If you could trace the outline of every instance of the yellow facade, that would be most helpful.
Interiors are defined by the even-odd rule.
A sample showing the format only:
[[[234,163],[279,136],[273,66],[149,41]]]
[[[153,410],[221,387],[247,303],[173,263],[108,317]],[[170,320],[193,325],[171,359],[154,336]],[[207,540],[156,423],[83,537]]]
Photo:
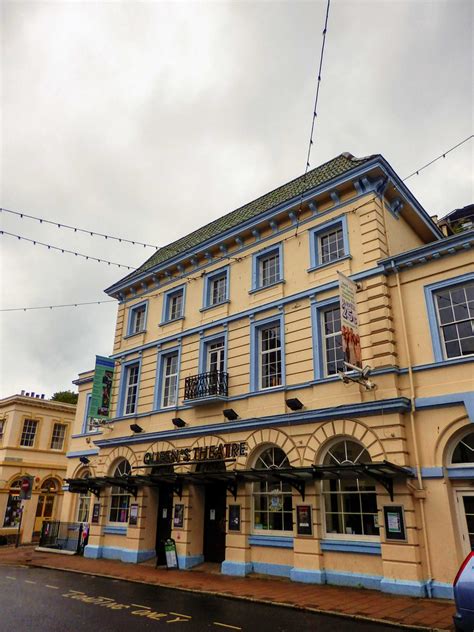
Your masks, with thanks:
[[[21,524],[21,543],[27,543],[39,539],[43,520],[59,520],[64,494],[62,489],[67,467],[66,457],[76,409],[75,405],[47,400],[28,395],[15,395],[0,400],[0,538],[4,542],[17,540],[20,502],[19,497],[19,485],[23,476],[33,476],[32,498],[22,501],[24,509]]]
[[[90,511],[97,506],[85,555],[139,561],[154,556],[160,545],[160,533],[171,513],[178,518],[171,526],[181,568],[216,558],[224,573],[245,575],[252,571],[287,576],[296,581],[358,585],[399,593],[449,597],[454,573],[469,547],[468,512],[474,474],[474,462],[452,463],[454,449],[471,431],[473,418],[473,343],[464,333],[464,324],[455,323],[460,354],[447,345],[438,310],[440,292],[473,286],[472,232],[445,238],[382,157],[376,156],[327,177],[322,166],[320,183],[296,181],[291,196],[285,190],[273,205],[266,195],[258,201],[262,210],[215,230],[172,244],[167,257],[147,264],[107,291],[119,300],[113,355],[115,363],[110,424],[83,433],[87,394],[92,390],[92,373],[79,376],[79,403],[67,477],[80,480],[86,473],[99,487],[90,486]],[[356,281],[363,366],[369,366],[376,390],[340,381],[340,331],[330,330],[339,305],[337,271]],[[285,474],[252,475],[252,468],[263,468],[262,459],[283,459]],[[243,442],[243,453],[221,462],[223,475],[208,465],[216,456]],[[77,520],[79,493],[71,495],[62,517]],[[370,480],[363,476],[356,457],[374,465]],[[131,469],[119,480],[114,471],[126,461]],[[346,470],[336,463],[338,451],[346,450]],[[209,542],[209,537],[226,540],[220,553]],[[231,528],[230,515],[240,511],[239,530]],[[155,469],[144,467],[148,453],[155,453]],[[298,399],[303,408],[290,410],[287,400]],[[337,475],[323,471],[325,464],[339,467]],[[226,513],[220,535],[218,523],[222,505]],[[217,386],[216,370],[229,380]],[[310,528],[300,525],[310,509]],[[223,417],[229,408],[238,416],[235,420]],[[81,454],[89,459],[87,466],[77,460]],[[186,422],[182,428],[173,425],[176,418]],[[141,432],[132,432],[130,424],[138,424]],[[384,461],[393,469],[383,472]]]

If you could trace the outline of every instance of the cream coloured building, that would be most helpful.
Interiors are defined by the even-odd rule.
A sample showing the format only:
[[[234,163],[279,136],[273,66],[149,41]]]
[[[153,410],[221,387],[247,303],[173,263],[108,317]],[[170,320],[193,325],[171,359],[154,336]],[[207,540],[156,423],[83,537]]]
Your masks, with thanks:
[[[59,520],[64,493],[62,489],[67,465],[66,454],[70,438],[70,434],[75,415],[75,405],[48,400],[38,395],[21,393],[0,400],[0,537],[4,541],[15,541],[20,519],[20,483],[24,476],[33,476],[33,485],[31,498],[22,502],[24,508],[21,523],[21,543],[27,543],[39,539],[43,520]]]
[[[90,537],[84,555],[138,562],[156,556],[163,562],[163,541],[171,536],[176,542],[180,568],[188,568],[207,560],[220,564],[223,573],[243,576],[253,572],[290,577],[293,581],[363,586],[393,593],[450,598],[453,577],[466,552],[474,545],[474,331],[473,230],[446,237],[380,154],[359,159],[344,153],[307,174],[216,220],[158,251],[141,267],[105,291],[119,301],[113,353],[112,412],[108,423],[94,427],[87,409],[94,373],[79,375],[79,401],[68,467],[69,491],[62,519],[90,522]],[[369,367],[374,389],[339,379],[343,365],[337,271],[356,281],[363,365]]]

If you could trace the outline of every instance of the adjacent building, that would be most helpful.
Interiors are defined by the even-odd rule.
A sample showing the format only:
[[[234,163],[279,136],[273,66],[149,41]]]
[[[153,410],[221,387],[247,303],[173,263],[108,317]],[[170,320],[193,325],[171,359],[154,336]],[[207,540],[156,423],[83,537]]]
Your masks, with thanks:
[[[23,393],[0,399],[0,538],[2,543],[16,541],[20,519],[20,508],[23,503],[23,513],[20,530],[20,542],[27,543],[39,539],[43,521],[59,519],[64,493],[62,489],[67,465],[66,455],[76,408],[75,405],[45,399],[43,394]],[[34,481],[30,500],[20,500],[20,485],[24,476],[31,476]]]
[[[94,372],[79,375],[79,402],[68,468],[69,498],[63,519],[86,521],[92,526],[85,555],[137,562],[156,556],[164,562],[163,541],[171,536],[175,540],[181,569],[207,561],[219,563],[223,573],[243,576],[253,572],[290,577],[294,581],[362,586],[394,593],[450,597],[452,580],[464,554],[474,546],[474,330],[473,230],[444,235],[385,159],[380,154],[363,158],[342,155],[157,251],[141,267],[105,291],[119,301],[113,353],[109,421],[102,421],[96,410],[88,411]],[[342,340],[338,271],[355,282],[363,373],[344,364]]]

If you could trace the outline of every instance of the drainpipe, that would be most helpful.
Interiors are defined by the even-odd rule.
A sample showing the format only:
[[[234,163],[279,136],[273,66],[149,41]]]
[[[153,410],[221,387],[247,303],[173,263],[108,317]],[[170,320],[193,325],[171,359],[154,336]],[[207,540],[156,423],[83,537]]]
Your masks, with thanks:
[[[424,502],[426,497],[426,493],[423,486],[415,421],[415,391],[412,366],[410,350],[408,340],[404,306],[402,296],[399,273],[392,261],[392,268],[395,273],[402,323],[403,336],[408,368],[409,381],[410,387],[410,424],[414,447],[415,465],[418,487],[415,491],[415,498],[419,500],[425,550],[428,575],[426,586],[428,597],[432,599],[432,584],[433,580],[430,551],[426,527],[425,507]]]

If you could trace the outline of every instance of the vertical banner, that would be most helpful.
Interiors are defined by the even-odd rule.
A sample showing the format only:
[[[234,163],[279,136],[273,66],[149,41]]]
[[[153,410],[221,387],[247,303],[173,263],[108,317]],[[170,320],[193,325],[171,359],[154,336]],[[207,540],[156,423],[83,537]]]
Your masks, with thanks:
[[[89,418],[107,419],[110,415],[111,393],[115,362],[111,358],[100,356],[96,356],[96,362],[89,414]]]
[[[338,272],[340,300],[342,348],[345,362],[362,369],[360,339],[356,295],[357,288],[356,284],[340,272]]]

